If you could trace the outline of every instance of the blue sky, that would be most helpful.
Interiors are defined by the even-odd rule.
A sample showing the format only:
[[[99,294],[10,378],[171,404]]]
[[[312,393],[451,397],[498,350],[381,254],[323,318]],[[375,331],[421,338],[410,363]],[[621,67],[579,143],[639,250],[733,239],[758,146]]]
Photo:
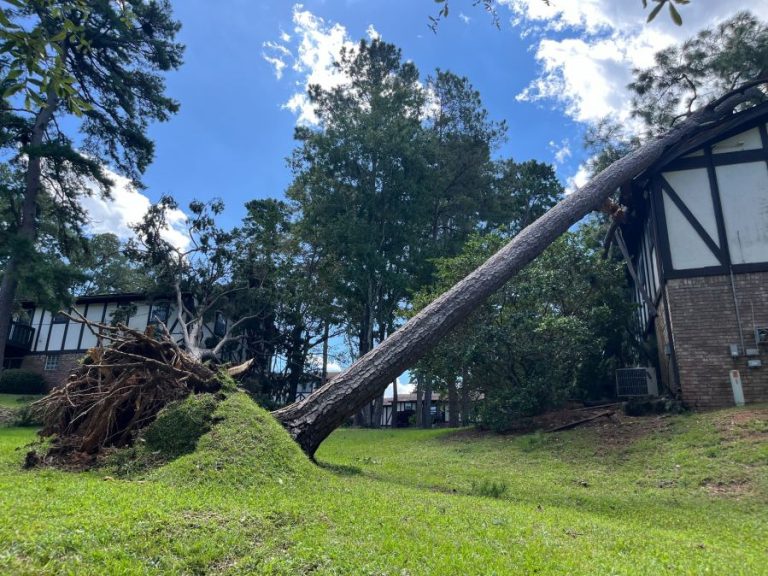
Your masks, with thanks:
[[[184,204],[193,199],[223,198],[227,204],[225,224],[236,225],[243,213],[242,205],[249,199],[282,196],[291,178],[285,160],[293,148],[293,128],[307,110],[288,109],[285,104],[303,94],[308,80],[324,83],[334,81],[327,69],[340,45],[376,34],[402,48],[403,58],[413,61],[425,76],[439,67],[468,77],[479,91],[492,118],[508,121],[510,137],[497,154],[518,160],[535,159],[554,163],[564,185],[583,183],[585,154],[580,143],[585,126],[606,114],[629,124],[626,86],[633,66],[650,65],[654,51],[734,14],[736,5],[718,0],[697,0],[681,9],[686,24],[679,29],[663,14],[647,26],[640,0],[552,0],[549,7],[541,0],[498,0],[499,31],[484,11],[470,0],[450,0],[451,13],[434,35],[427,26],[438,5],[430,0],[306,0],[301,4],[284,1],[224,0],[174,0],[174,12],[183,25],[180,40],[187,46],[183,68],[167,76],[168,92],[181,103],[181,111],[169,123],[153,125],[149,131],[156,144],[156,159],[145,176],[146,191],[130,192],[121,184],[112,202],[86,201],[94,220],[94,231],[108,230],[127,236],[127,223],[137,220],[150,202],[168,193]],[[768,14],[768,0],[740,0],[738,7],[751,9],[757,14]],[[184,221],[180,212],[175,222]]]
[[[291,178],[284,161],[292,149],[296,114],[282,107],[297,90],[303,90],[306,72],[295,72],[288,63],[281,79],[276,80],[274,67],[262,57],[271,52],[265,43],[278,41],[295,51],[297,35],[292,3],[228,1],[213,3],[195,0],[174,3],[177,17],[184,23],[181,39],[187,46],[184,68],[168,78],[168,91],[182,103],[181,113],[168,124],[154,126],[151,133],[157,144],[157,159],[145,178],[151,195],[168,192],[183,200],[221,195],[230,206],[229,214],[236,218],[244,199],[282,195]],[[536,74],[536,62],[518,34],[495,30],[482,10],[466,6],[471,21],[466,23],[456,15],[445,21],[435,35],[427,28],[428,16],[434,12],[434,3],[408,0],[377,2],[361,1],[306,1],[302,10],[322,18],[327,29],[335,23],[343,25],[351,41],[366,37],[366,31],[372,24],[385,40],[402,47],[403,57],[413,61],[425,75],[438,67],[467,76],[480,92],[493,118],[508,120],[511,135],[501,154],[521,159],[534,158],[553,160],[548,141],[575,135],[579,128],[550,107],[517,103],[514,98]],[[292,42],[280,42],[281,33],[290,34]]]

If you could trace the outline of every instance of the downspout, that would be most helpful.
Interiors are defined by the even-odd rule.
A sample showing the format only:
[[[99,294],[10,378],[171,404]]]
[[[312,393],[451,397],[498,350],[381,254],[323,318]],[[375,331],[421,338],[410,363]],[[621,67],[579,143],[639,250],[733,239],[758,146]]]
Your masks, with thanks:
[[[732,266],[733,265],[729,265],[729,270],[730,282],[735,311],[736,318],[739,332],[741,351],[742,354],[746,354],[745,342],[744,339],[741,319],[739,309],[734,277]]]

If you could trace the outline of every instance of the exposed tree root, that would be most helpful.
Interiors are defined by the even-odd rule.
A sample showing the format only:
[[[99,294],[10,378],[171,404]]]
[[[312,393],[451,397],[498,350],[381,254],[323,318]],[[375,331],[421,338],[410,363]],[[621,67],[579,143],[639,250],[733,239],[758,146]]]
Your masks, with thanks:
[[[64,386],[57,388],[33,405],[43,423],[42,436],[56,436],[49,456],[77,453],[92,455],[107,447],[118,447],[131,444],[140,430],[153,421],[160,410],[170,403],[182,399],[192,393],[217,392],[222,385],[215,372],[186,354],[173,340],[151,328],[144,333],[120,325],[116,327],[94,324],[79,318],[92,330],[110,345],[90,349],[79,366],[73,370]]]

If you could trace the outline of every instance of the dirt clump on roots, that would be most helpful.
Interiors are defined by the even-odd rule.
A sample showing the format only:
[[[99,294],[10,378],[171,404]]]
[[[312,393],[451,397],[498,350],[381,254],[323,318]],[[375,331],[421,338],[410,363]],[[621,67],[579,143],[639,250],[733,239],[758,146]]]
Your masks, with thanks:
[[[98,456],[108,450],[131,445],[142,430],[152,423],[164,408],[193,394],[218,393],[227,385],[227,379],[189,355],[165,334],[151,326],[145,333],[122,326],[95,325],[101,341],[109,344],[90,349],[81,362],[70,374],[65,384],[32,405],[43,424],[40,436],[51,439],[46,455],[27,455],[28,465],[51,464],[82,469],[95,462]],[[89,329],[94,329],[94,324],[88,324]]]

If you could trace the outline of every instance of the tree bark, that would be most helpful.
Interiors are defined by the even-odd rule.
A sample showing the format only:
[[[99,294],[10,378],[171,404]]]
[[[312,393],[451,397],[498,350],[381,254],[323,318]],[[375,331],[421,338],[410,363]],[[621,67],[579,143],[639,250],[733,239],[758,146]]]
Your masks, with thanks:
[[[448,382],[448,425],[454,428],[459,426],[459,404],[457,384],[455,379]]]
[[[431,410],[432,402],[432,382],[431,378],[427,378],[424,387],[424,397],[422,403],[422,413],[421,424],[422,428],[428,429],[432,427],[433,421]]]
[[[392,405],[390,413],[391,421],[391,428],[397,428],[398,426],[397,418],[398,414],[398,382],[396,378],[392,383],[393,387]]]
[[[322,364],[321,387],[327,383],[328,367],[329,324],[327,321],[324,323],[323,334],[322,360]]]
[[[313,456],[322,441],[351,414],[367,404],[395,378],[412,365],[473,311],[487,298],[542,252],[557,238],[587,214],[598,209],[619,187],[655,164],[669,149],[695,134],[708,124],[726,118],[737,105],[749,99],[749,90],[756,86],[755,81],[697,111],[665,134],[650,141],[609,166],[580,189],[567,196],[540,218],[528,226],[481,266],[434,301],[378,346],[369,352],[331,382],[303,400],[273,413],[307,454]]]
[[[461,426],[468,426],[471,422],[470,414],[471,408],[469,390],[469,377],[467,368],[463,365],[462,370],[461,400]]]
[[[383,390],[381,395],[377,396],[373,404],[372,416],[371,423],[371,428],[380,428],[381,424],[383,409]]]
[[[37,231],[37,201],[41,187],[41,158],[39,154],[39,148],[43,143],[45,132],[59,103],[59,98],[53,90],[49,89],[45,106],[37,114],[31,131],[28,149],[28,158],[25,176],[24,194],[18,231],[17,236],[23,241],[34,244]],[[14,304],[18,282],[18,274],[20,263],[20,258],[18,254],[12,254],[6,265],[0,285],[0,372],[2,372],[5,356],[5,350],[11,324]]]
[[[423,408],[423,392],[422,383],[417,380],[416,395],[416,399],[415,422],[416,426],[420,427],[422,426]]]

